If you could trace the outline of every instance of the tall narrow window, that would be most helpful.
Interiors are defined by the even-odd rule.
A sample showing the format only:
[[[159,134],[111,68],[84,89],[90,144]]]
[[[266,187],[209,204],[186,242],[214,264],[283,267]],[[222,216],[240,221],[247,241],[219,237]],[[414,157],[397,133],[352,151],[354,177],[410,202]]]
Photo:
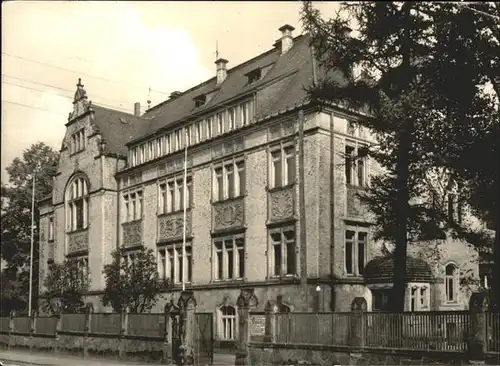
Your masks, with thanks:
[[[207,138],[207,139],[211,139],[212,137],[212,129],[213,117],[208,117],[206,120],[206,128],[207,134],[206,132]]]
[[[345,169],[346,183],[349,184],[353,184],[353,169],[354,163],[353,159],[354,151],[354,147],[350,146],[346,146],[345,149]]]
[[[87,180],[83,177],[76,177],[68,187],[67,196],[67,206],[68,228],[69,231],[81,230],[87,228],[88,224],[88,210],[89,200]]]
[[[195,144],[200,142],[202,139],[202,123],[203,122],[199,121],[195,124],[195,137],[194,142]]]
[[[234,130],[236,126],[236,123],[235,112],[234,108],[230,108],[228,111],[229,125],[229,130]]]
[[[292,146],[286,146],[286,147],[271,151],[270,157],[271,159],[271,167],[270,182],[271,188],[285,186],[295,183],[295,169],[296,165],[295,152],[295,148],[292,144]]]
[[[457,273],[457,267],[453,264],[448,264],[445,268],[445,274],[446,296],[446,301],[449,302],[456,302],[457,280],[458,282]]]
[[[142,190],[138,189],[135,189],[131,191],[125,191],[123,194],[124,209],[125,211],[123,216],[124,218],[124,222],[128,222],[142,219],[143,209],[143,199]]]
[[[288,227],[286,228],[274,229],[270,231],[271,258],[270,256],[271,264],[271,276],[280,276],[295,275],[297,270],[296,257],[296,252],[295,231],[293,227]]]
[[[224,122],[223,113],[221,112],[222,113],[217,113],[216,117],[217,121],[217,132],[219,135],[224,133]]]
[[[173,284],[182,283],[184,275],[187,283],[192,281],[193,264],[192,261],[192,246],[190,242],[186,243],[185,252],[185,258],[183,255],[182,244],[171,244],[165,247],[159,248],[159,254],[158,267],[161,278],[168,278],[166,277],[162,277],[162,273],[170,279]]]
[[[245,126],[248,124],[249,124],[249,104],[250,103],[246,102],[240,105],[241,114],[241,117],[242,125]]]
[[[353,267],[353,252],[354,242],[355,232],[351,231],[346,231],[345,242],[345,265],[346,273],[349,274],[354,274]]]
[[[363,232],[358,232],[358,240],[357,244],[358,258],[358,274],[362,275],[363,273],[364,268],[365,264],[365,257],[366,243],[367,233]]]
[[[53,241],[54,239],[54,218],[52,217],[49,218],[48,236],[48,241]]]

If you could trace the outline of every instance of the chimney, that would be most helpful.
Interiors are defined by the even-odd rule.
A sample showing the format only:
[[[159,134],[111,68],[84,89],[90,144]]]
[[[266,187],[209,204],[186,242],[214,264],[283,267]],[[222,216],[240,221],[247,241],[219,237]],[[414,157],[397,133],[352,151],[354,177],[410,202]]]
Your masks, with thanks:
[[[292,32],[295,28],[292,26],[288,24],[287,24],[283,26],[278,29],[282,32],[281,43],[281,53],[282,55],[286,53],[293,45],[293,39]]]
[[[182,93],[179,91],[173,91],[170,95],[170,99],[173,99],[179,96]]]
[[[228,61],[222,58],[220,58],[215,62],[216,66],[217,84],[218,85],[219,85],[223,83],[227,76],[227,70],[226,66],[228,62]]]
[[[134,103],[134,115],[139,117],[141,114],[141,107],[139,102],[135,102],[137,103]]]

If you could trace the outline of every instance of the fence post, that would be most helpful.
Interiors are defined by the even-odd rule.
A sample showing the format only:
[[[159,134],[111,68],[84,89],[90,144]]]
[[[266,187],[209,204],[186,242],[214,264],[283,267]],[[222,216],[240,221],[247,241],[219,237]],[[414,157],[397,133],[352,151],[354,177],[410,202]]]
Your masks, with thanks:
[[[57,319],[55,332],[54,335],[54,353],[57,353],[58,351],[59,339],[59,333],[61,329],[61,324],[62,314],[60,313],[58,313],[55,315]]]
[[[164,341],[163,350],[163,362],[167,363],[171,358],[171,344],[169,348],[168,336],[168,332],[170,324],[169,319],[170,321],[170,314],[171,304],[167,303],[164,308],[164,332],[163,336],[164,338],[163,343]]]
[[[235,361],[235,365],[250,365],[248,351],[249,333],[249,329],[248,325],[249,321],[249,311],[250,307],[256,307],[258,304],[258,300],[254,293],[254,289],[252,288],[241,289],[240,294],[237,300],[238,312],[238,320],[239,326],[237,347]]]
[[[12,338],[11,333],[13,333],[15,331],[14,326],[14,321],[15,311],[13,310],[11,310],[9,316],[9,334],[7,346],[9,350],[11,346],[11,340]]]
[[[265,331],[264,342],[274,343],[276,340],[276,328],[277,318],[276,314],[277,310],[277,306],[271,301],[267,301],[265,309]]]
[[[87,304],[85,308],[85,324],[84,331],[83,352],[83,356],[84,358],[88,357],[88,352],[89,336],[91,324],[91,320],[92,306],[91,304]]]
[[[486,336],[487,324],[486,313],[489,303],[489,299],[486,292],[476,292],[471,295],[469,302],[470,324],[470,332],[467,344],[468,357],[470,362],[476,364],[485,364],[486,343],[487,341]]]
[[[182,347],[181,351],[183,354],[184,364],[189,365],[193,365],[194,363],[195,322],[195,317],[196,301],[194,297],[193,291],[182,291],[178,301],[178,306],[181,312],[181,319],[183,332],[182,333]]]
[[[365,297],[355,297],[351,305],[351,313],[350,340],[349,345],[355,348],[361,349],[365,346],[366,338],[366,328],[367,324],[366,319],[367,303]],[[362,354],[354,352],[349,356],[353,359],[359,359]],[[355,362],[350,364],[356,364]]]
[[[125,309],[120,312],[120,320],[121,324],[119,342],[119,357],[120,359],[124,359],[126,355],[126,341],[125,336],[127,335],[128,331],[128,308]]]
[[[36,311],[32,311],[31,314],[30,319],[30,323],[29,342],[29,349],[31,353],[32,351],[33,345],[33,341],[34,335],[36,328]]]

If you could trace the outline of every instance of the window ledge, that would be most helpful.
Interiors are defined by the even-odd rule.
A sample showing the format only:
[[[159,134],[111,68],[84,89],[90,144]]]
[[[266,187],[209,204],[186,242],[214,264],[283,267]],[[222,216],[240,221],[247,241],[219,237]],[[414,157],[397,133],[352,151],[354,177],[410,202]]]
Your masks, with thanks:
[[[164,213],[158,213],[157,216],[158,218],[163,217],[169,216],[172,215],[183,214],[184,210],[185,209],[179,209],[181,210],[177,210]],[[191,207],[187,207],[189,208],[186,208],[186,213],[190,212],[192,208]]]
[[[87,231],[88,229],[88,227],[80,229],[79,229],[68,231],[67,230],[66,234],[74,234]]]
[[[210,282],[214,283],[238,283],[245,282],[245,279],[243,278],[239,278],[235,279],[215,279]]]
[[[236,201],[238,201],[245,198],[247,196],[247,192],[245,192],[245,193],[236,197],[228,198],[221,200],[212,200],[209,202],[213,205],[228,203]]]
[[[272,193],[278,191],[290,189],[294,187],[296,183],[294,181],[293,183],[281,186],[277,186],[273,187],[266,186],[266,190],[268,193]]]

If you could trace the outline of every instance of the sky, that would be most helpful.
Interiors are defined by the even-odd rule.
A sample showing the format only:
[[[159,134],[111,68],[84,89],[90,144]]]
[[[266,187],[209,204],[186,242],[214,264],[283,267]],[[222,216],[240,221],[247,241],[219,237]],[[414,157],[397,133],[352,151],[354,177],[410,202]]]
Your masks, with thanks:
[[[219,56],[229,60],[229,69],[270,49],[281,34],[277,29],[286,23],[295,27],[294,36],[302,33],[299,13],[301,1],[263,2],[234,1],[230,2],[119,2],[12,1],[2,3],[2,95],[1,114],[2,128],[1,173],[2,183],[7,181],[6,166],[34,143],[41,141],[58,150],[64,136],[68,113],[72,110],[72,100],[79,76],[93,103],[133,113],[133,104],[140,101],[143,112],[149,98],[154,106],[166,99],[172,91],[183,91],[215,76],[216,45],[218,45]],[[315,2],[325,16],[332,15],[338,6],[335,2]]]

